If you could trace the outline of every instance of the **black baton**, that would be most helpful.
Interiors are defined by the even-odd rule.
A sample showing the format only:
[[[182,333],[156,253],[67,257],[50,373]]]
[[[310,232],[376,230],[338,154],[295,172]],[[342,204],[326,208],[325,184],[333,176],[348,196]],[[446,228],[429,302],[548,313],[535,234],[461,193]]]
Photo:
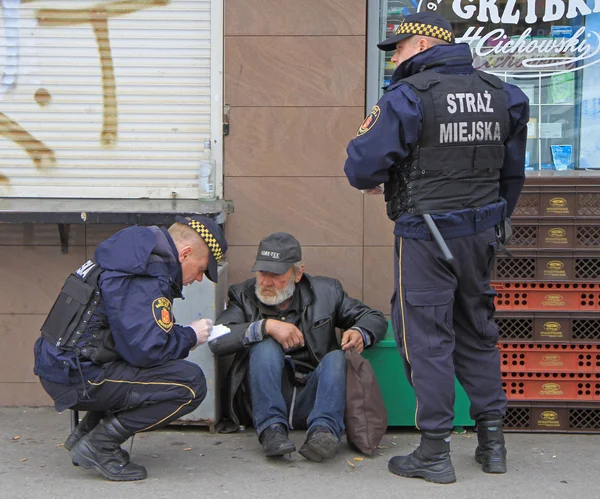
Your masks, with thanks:
[[[439,248],[442,252],[445,260],[450,264],[453,260],[453,256],[448,247],[446,243],[442,237],[430,214],[424,214],[422,215],[430,231],[432,236]]]

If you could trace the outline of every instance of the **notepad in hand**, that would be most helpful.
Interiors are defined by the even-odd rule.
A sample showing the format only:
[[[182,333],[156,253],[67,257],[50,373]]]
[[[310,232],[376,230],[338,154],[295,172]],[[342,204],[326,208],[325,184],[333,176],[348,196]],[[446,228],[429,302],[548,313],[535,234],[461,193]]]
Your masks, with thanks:
[[[222,336],[230,333],[231,331],[229,328],[223,325],[215,325],[208,339],[208,343]]]

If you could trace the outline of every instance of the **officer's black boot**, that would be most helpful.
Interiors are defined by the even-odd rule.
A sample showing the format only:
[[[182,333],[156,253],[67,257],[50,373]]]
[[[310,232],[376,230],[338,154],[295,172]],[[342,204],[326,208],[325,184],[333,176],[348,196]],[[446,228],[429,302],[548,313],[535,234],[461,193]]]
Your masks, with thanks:
[[[294,452],[296,449],[294,444],[288,437],[287,428],[282,424],[273,424],[265,429],[261,434],[259,438],[260,443],[262,444],[265,456],[270,457],[280,456]]]
[[[115,481],[122,481],[143,480],[148,476],[144,467],[128,461],[124,462],[120,450],[120,444],[126,441],[133,434],[122,426],[115,416],[109,415],[74,446],[71,452],[73,463],[89,469],[94,469],[101,473],[105,478]]]
[[[421,442],[418,448],[408,456],[398,456],[394,457],[389,461],[388,468],[392,473],[402,476],[423,478],[427,481],[436,483],[445,484],[454,483],[456,480],[455,471],[450,458],[450,431],[442,432],[437,432],[423,431],[421,434]]]
[[[77,426],[73,432],[69,435],[65,441],[64,446],[67,450],[71,451],[72,449],[80,439],[98,425],[101,420],[105,415],[105,413],[101,411],[88,411],[84,417]],[[120,447],[119,452],[120,458],[124,464],[128,462],[130,458],[129,453]],[[72,463],[76,466],[79,465],[74,462]]]
[[[507,473],[505,441],[502,428],[503,424],[502,418],[497,417],[493,419],[483,420],[479,420],[477,424],[478,446],[475,452],[475,460],[482,465],[482,470],[487,473]]]
[[[71,434],[67,438],[64,443],[64,448],[70,451],[81,438],[92,430],[101,420],[104,414],[102,411],[88,411],[84,417],[79,423]]]

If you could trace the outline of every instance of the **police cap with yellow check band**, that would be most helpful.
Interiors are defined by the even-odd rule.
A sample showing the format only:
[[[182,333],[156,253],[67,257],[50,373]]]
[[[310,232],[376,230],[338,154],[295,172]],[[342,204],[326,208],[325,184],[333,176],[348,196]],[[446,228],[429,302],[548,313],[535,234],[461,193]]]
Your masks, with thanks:
[[[218,279],[218,264],[223,258],[227,251],[228,247],[224,234],[219,225],[215,221],[208,217],[199,215],[193,215],[186,217],[176,216],[176,222],[187,225],[196,231],[202,238],[209,248],[209,257],[208,266],[205,274],[210,281],[217,283]]]
[[[396,50],[396,44],[400,41],[415,35],[427,36],[445,41],[449,43],[454,43],[455,39],[451,24],[442,17],[437,14],[430,12],[420,12],[406,17],[396,30],[394,35],[376,45],[380,50],[387,51],[391,51]]]

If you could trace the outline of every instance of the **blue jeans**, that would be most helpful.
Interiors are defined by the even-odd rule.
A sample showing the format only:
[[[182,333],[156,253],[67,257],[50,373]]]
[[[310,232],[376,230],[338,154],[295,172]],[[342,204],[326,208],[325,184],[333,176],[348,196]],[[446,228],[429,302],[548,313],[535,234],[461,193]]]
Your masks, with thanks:
[[[346,367],[344,351],[333,351],[324,356],[318,366],[309,376],[305,385],[297,387],[293,409],[294,387],[284,371],[285,362],[285,354],[280,344],[272,338],[266,338],[260,342],[253,345],[250,350],[249,376],[252,399],[254,427],[259,435],[269,426],[276,423],[284,424],[288,429],[310,429],[315,426],[324,426],[340,439],[344,432],[344,422],[346,383]],[[291,422],[289,416],[292,412]]]

